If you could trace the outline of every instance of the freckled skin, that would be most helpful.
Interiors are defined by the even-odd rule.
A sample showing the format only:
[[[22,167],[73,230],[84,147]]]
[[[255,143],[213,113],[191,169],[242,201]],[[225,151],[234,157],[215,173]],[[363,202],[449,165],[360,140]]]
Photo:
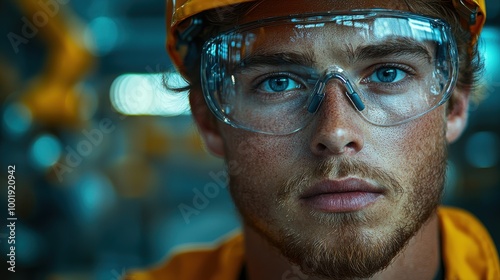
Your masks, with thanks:
[[[440,179],[432,176],[426,166],[431,164],[430,168],[443,169],[443,148],[445,144],[444,133],[445,128],[444,111],[440,108],[415,121],[396,127],[377,127],[365,122],[350,106],[341,111],[353,111],[337,119],[334,126],[325,126],[324,123],[332,120],[316,120],[303,130],[287,136],[272,136],[253,133],[224,126],[220,127],[225,141],[226,160],[238,163],[239,171],[236,176],[231,176],[230,188],[233,198],[247,225],[259,232],[270,242],[279,248],[279,242],[283,241],[283,236],[279,234],[285,228],[292,227],[293,231],[299,233],[307,240],[325,240],[321,238],[330,234],[331,228],[305,213],[300,213],[300,207],[297,201],[291,202],[282,208],[278,207],[276,192],[281,188],[286,180],[297,172],[314,168],[318,162],[331,157],[348,157],[391,172],[405,190],[404,194],[396,199],[390,196],[374,211],[368,213],[376,223],[359,227],[359,231],[374,235],[379,238],[388,235],[396,226],[409,220],[427,219],[428,216],[419,217],[420,208],[435,208],[443,182],[438,180],[437,185],[428,185],[419,173],[423,171],[434,180]],[[311,151],[311,145],[316,145],[322,142],[313,142],[319,131],[326,127],[334,127],[339,130],[344,129],[344,141],[363,141],[363,147],[356,151],[348,147],[342,154],[332,155],[330,150],[324,150],[318,154]],[[330,245],[332,249],[337,248],[335,244],[349,242],[351,237],[337,239],[333,235],[324,243]],[[412,188],[432,189],[432,199],[417,201],[418,197],[429,198],[424,194],[412,192]],[[237,151],[238,143],[247,147],[244,154]],[[406,207],[411,207],[412,214],[406,214]],[[360,134],[356,136],[351,135],[352,131],[356,131]],[[351,124],[353,119],[357,119],[355,125]],[[333,119],[335,116],[325,116]]]
[[[230,173],[230,192],[243,219],[248,248],[247,263],[251,279],[277,279],[289,265],[284,259],[297,264],[313,279],[334,279],[340,273],[341,278],[362,277],[372,277],[382,279],[400,279],[414,276],[418,279],[432,278],[438,262],[437,249],[437,224],[434,211],[439,201],[443,185],[447,142],[453,140],[447,134],[450,120],[443,105],[420,118],[404,124],[390,127],[376,126],[367,122],[357,113],[337,82],[329,82],[326,91],[326,97],[315,117],[306,127],[295,133],[282,136],[265,135],[231,127],[219,122],[212,129],[207,123],[206,110],[193,111],[208,146],[214,153],[224,157],[227,162],[235,163],[239,167]],[[294,192],[283,198],[278,195],[289,180],[298,174],[312,173],[315,168],[326,162],[337,162],[344,159],[381,170],[393,178],[401,186],[402,192],[397,192],[391,185],[385,186],[388,192],[372,206],[362,210],[347,223],[337,224],[326,215],[313,213],[304,210]],[[317,1],[309,2],[294,0],[281,5],[276,1],[265,1],[240,20],[246,22],[279,14],[289,14],[330,9],[378,8],[406,9],[399,1]],[[364,266],[349,259],[349,251],[344,250],[346,243],[352,243],[351,250],[359,251],[359,258],[368,263],[373,261],[373,266],[350,271],[350,266]],[[325,264],[313,267],[323,259],[313,255],[337,251]],[[370,258],[382,259],[385,253],[387,261],[377,263]],[[458,112],[458,121],[465,119],[465,112]],[[464,128],[452,126],[456,136]],[[268,248],[263,239],[279,250]],[[389,250],[393,243],[398,244],[396,249]],[[310,180],[320,180],[326,178],[313,178]],[[410,268],[415,274],[408,273]],[[402,249],[404,253],[397,255]]]

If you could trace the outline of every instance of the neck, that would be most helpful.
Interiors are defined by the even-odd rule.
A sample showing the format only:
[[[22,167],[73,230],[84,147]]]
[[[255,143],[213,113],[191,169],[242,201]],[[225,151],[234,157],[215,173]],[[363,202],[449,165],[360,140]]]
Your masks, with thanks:
[[[439,227],[437,214],[435,212],[431,217],[411,239],[406,247],[396,256],[391,264],[385,269],[375,274],[371,279],[433,279],[440,262]],[[248,225],[244,225],[246,260],[247,271],[249,280],[293,279],[322,280],[326,280],[321,278],[316,278],[303,274],[298,267],[291,264],[286,258],[282,256],[278,250],[270,245],[261,235]]]

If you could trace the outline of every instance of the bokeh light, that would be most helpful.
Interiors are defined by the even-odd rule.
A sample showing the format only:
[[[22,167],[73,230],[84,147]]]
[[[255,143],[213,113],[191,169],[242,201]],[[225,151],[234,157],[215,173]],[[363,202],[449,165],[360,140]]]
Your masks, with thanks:
[[[500,57],[499,49],[500,47],[500,29],[496,28],[489,27],[485,27],[483,31],[481,36],[482,48],[484,56],[485,65],[486,73],[486,78],[487,82],[492,83],[496,83],[500,84],[500,79],[497,75],[500,71],[500,63],[499,65]]]
[[[156,74],[124,74],[115,79],[110,89],[110,96],[112,105],[118,112],[128,115],[147,115],[170,116],[176,116],[190,113],[188,97],[186,92],[177,92],[166,89],[163,85],[163,79],[165,78],[169,87],[176,88],[181,88],[187,85],[179,74],[166,74],[158,73]]]
[[[35,166],[43,169],[47,168],[55,164],[59,159],[61,155],[62,150],[60,141],[54,136],[50,134],[44,134],[37,137],[32,145],[30,154],[32,159]]]
[[[86,29],[84,33],[84,43],[87,48],[95,55],[99,56],[103,56],[111,52],[115,47],[118,41],[118,27],[115,21],[108,17],[97,17],[88,24]]]
[[[96,171],[88,171],[81,176],[73,188],[70,203],[74,210],[79,222],[80,222],[86,225],[95,225],[98,219],[104,215],[106,211],[112,208],[116,200],[116,195],[110,180],[104,175]]]
[[[30,128],[32,124],[32,118],[31,111],[27,107],[20,103],[13,103],[7,105],[3,113],[3,122],[5,130],[12,136],[19,136],[27,132]]]
[[[475,134],[471,135],[467,142],[466,147],[466,156],[468,163],[476,168],[489,168],[493,167],[497,164],[499,160],[500,150],[499,151],[500,144],[500,140],[498,136],[493,132],[487,131],[477,132]]]

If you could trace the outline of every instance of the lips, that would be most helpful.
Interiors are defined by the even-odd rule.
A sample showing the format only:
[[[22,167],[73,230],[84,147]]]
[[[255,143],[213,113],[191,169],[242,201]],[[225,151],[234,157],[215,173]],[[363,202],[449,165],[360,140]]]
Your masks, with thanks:
[[[347,178],[349,179],[337,180],[326,180],[314,185],[303,193],[300,197],[301,202],[306,206],[324,212],[352,212],[361,210],[376,202],[383,194],[384,190],[371,184],[364,180],[353,178]]]

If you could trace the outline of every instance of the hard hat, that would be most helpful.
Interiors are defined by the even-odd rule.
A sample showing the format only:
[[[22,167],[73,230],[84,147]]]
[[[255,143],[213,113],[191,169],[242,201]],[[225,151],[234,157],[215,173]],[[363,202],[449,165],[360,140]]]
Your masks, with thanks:
[[[221,8],[226,6],[248,2],[253,2],[257,0],[213,0],[209,1],[205,0],[167,0],[167,9],[166,13],[167,23],[167,50],[174,65],[179,70],[181,74],[185,75],[185,63],[184,59],[187,55],[189,50],[189,45],[183,44],[184,41],[189,41],[190,34],[193,28],[196,29],[196,25],[183,23],[188,20],[194,21],[192,17],[202,12],[212,9]],[[454,6],[461,18],[461,22],[463,26],[469,29],[472,35],[472,44],[475,44],[485,22],[486,18],[486,9],[485,0],[452,0]]]

